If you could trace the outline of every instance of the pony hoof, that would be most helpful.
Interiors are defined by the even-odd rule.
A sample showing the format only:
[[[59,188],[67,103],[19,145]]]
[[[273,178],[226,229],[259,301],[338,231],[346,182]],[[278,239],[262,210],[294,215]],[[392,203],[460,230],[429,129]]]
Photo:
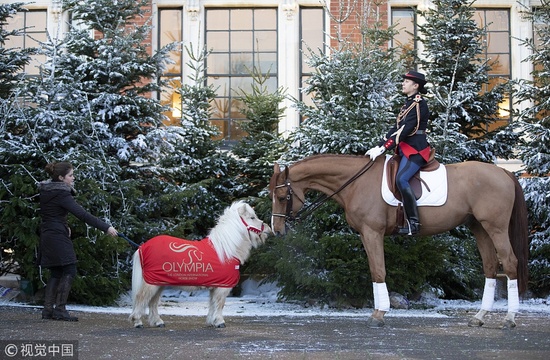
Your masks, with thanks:
[[[468,322],[468,326],[471,327],[480,327],[485,324],[484,323],[483,321],[477,318],[473,318]]]
[[[158,328],[163,328],[166,326],[164,325],[166,324],[162,323],[155,326]]]
[[[510,320],[506,320],[502,326],[501,329],[505,330],[509,330],[516,327],[516,323]]]
[[[140,329],[145,327],[141,324],[139,325],[135,325],[134,328],[140,328]]]
[[[380,320],[373,317],[370,317],[367,321],[367,326],[371,328],[380,328],[385,326],[385,324],[384,320]]]
[[[222,323],[215,326],[217,328],[225,328],[226,327],[225,323]]]

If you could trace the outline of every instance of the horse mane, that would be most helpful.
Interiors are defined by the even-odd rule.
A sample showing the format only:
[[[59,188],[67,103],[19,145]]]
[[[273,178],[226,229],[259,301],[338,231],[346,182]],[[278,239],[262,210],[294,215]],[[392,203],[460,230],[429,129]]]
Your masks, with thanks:
[[[346,154],[338,154],[325,153],[321,154],[315,154],[289,164],[284,165],[290,169],[290,168],[296,165],[307,162],[324,158],[336,157],[343,158],[356,158],[365,157],[360,155]],[[273,176],[270,180],[269,187],[269,196],[272,197],[276,184],[277,176]]]
[[[303,163],[307,162],[324,158],[336,157],[343,158],[358,158],[365,157],[360,155],[346,154],[338,154],[324,153],[322,154],[318,154],[312,155],[301,160],[299,160],[288,166],[290,166],[290,167],[299,163]]]
[[[246,205],[248,212],[253,211],[247,203],[243,201],[236,201],[231,206],[226,208],[223,213],[219,218],[215,227],[211,229],[208,236],[210,239],[221,262],[224,262],[232,258],[237,258],[242,263],[246,261],[250,253],[251,247],[250,241],[245,241],[248,231],[242,222],[239,212],[239,208]]]

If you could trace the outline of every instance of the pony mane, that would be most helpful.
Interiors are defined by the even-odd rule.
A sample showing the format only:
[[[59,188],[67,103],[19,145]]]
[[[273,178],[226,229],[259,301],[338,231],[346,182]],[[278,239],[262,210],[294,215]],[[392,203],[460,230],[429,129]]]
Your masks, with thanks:
[[[250,242],[245,240],[248,235],[248,231],[242,222],[239,212],[239,208],[243,206],[250,207],[245,201],[236,201],[231,206],[226,208],[223,213],[219,218],[216,226],[209,231],[209,237],[221,262],[224,262],[232,258],[238,258],[241,264],[245,262],[250,252],[251,248]]]

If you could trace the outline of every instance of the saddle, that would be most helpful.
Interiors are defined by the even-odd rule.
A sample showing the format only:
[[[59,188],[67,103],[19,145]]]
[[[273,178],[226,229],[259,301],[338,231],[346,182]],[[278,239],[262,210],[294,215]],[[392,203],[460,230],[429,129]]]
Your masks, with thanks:
[[[420,178],[420,171],[427,172],[434,171],[439,168],[440,164],[435,158],[435,148],[431,148],[430,155],[428,161],[409,181],[409,182],[417,200],[422,196],[422,183],[429,191],[429,188],[425,182]],[[396,184],[396,178],[399,167],[401,156],[396,153],[388,162],[386,166],[388,187],[398,201],[402,201],[402,196]]]

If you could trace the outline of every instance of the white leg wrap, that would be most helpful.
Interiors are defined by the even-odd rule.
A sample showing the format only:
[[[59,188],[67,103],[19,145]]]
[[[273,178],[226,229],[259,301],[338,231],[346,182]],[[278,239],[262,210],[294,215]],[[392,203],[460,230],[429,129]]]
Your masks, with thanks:
[[[492,311],[492,310],[494,303],[495,294],[496,286],[496,279],[486,278],[485,283],[483,295],[482,299],[481,310],[488,311]]]
[[[378,310],[386,312],[390,310],[390,300],[386,284],[385,282],[383,283],[376,283],[375,285],[377,288],[378,306]]]
[[[378,290],[376,283],[373,282],[373,287],[374,305],[374,310],[378,310],[379,308]]]
[[[515,313],[519,312],[519,294],[517,280],[512,280],[508,279],[507,285],[508,295],[508,313]]]

